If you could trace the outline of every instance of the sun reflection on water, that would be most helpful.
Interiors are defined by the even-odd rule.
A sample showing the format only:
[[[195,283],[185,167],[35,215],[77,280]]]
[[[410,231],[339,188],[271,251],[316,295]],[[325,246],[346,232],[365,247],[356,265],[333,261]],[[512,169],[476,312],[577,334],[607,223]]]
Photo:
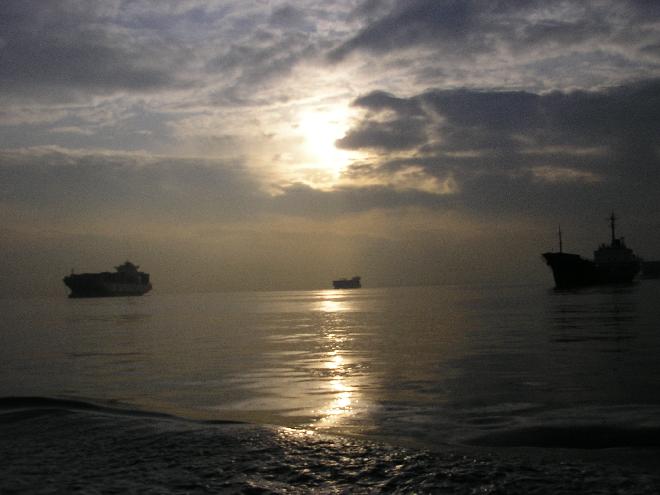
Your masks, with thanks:
[[[354,406],[356,401],[356,392],[355,388],[351,386],[346,376],[334,376],[328,383],[329,392],[332,397],[330,401],[319,411],[321,417],[317,423],[317,427],[326,427],[337,426],[348,417],[355,414]],[[335,369],[341,370],[340,367]]]
[[[319,302],[319,310],[325,313],[321,336],[323,348],[328,349],[322,358],[321,368],[327,371],[321,386],[329,400],[317,411],[319,418],[315,424],[315,428],[325,428],[336,427],[342,424],[347,418],[356,414],[356,405],[358,401],[358,389],[356,385],[357,377],[349,356],[350,352],[349,345],[353,338],[350,331],[350,327],[342,317],[342,313],[352,310],[352,303],[334,292],[326,291]]]
[[[320,302],[319,307],[320,311],[324,312],[331,313],[341,312],[345,307],[345,302],[338,300],[325,299]]]

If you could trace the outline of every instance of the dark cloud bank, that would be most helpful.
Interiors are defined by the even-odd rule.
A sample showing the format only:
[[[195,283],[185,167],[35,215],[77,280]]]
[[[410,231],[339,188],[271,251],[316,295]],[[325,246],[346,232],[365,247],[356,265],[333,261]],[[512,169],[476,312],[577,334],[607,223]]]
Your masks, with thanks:
[[[549,50],[608,42],[657,54],[655,44],[645,42],[646,36],[654,34],[654,24],[660,17],[660,7],[656,2],[639,0],[588,2],[547,2],[540,0],[496,0],[485,2],[478,0],[409,0],[397,2],[380,2],[368,1],[361,4],[356,13],[366,18],[362,29],[331,52],[330,60],[338,61],[355,52],[364,52],[381,55],[413,47],[427,46],[438,49],[438,57],[453,56],[470,57],[480,54],[492,54],[501,48],[519,54],[539,49]]]
[[[650,217],[659,213],[655,199],[660,179],[658,136],[660,132],[660,80],[651,80],[599,91],[552,92],[545,94],[464,90],[433,90],[406,99],[382,92],[374,92],[355,100],[354,105],[365,110],[364,118],[336,143],[344,149],[367,150],[377,153],[378,159],[347,171],[354,178],[392,174],[409,166],[421,167],[430,175],[442,178],[453,175],[461,190],[455,202],[472,210],[499,211],[525,210],[529,212],[573,214],[601,209],[622,208],[632,216]]]

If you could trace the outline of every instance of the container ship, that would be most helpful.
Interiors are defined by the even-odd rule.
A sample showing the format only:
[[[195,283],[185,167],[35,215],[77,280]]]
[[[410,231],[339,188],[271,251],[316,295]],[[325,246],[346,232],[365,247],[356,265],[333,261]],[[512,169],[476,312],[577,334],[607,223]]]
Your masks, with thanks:
[[[616,238],[615,225],[616,218],[613,212],[610,217],[611,240],[610,244],[601,244],[594,253],[594,260],[585,259],[576,254],[564,253],[562,244],[561,229],[559,231],[559,252],[549,252],[541,254],[552,271],[556,288],[563,289],[594,285],[620,283],[631,283],[640,270],[641,260],[632,250],[626,246],[623,237]]]
[[[151,290],[152,286],[150,282],[150,277],[148,273],[139,271],[139,266],[135,265],[129,261],[127,261],[121,265],[115,267],[116,272],[87,273],[77,274],[72,273],[68,276],[64,277],[63,282],[71,291],[69,297],[73,298],[92,297],[135,296],[140,296]]]
[[[348,289],[361,288],[361,277],[357,276],[352,277],[354,278],[348,279],[344,278],[332,281],[334,289]]]

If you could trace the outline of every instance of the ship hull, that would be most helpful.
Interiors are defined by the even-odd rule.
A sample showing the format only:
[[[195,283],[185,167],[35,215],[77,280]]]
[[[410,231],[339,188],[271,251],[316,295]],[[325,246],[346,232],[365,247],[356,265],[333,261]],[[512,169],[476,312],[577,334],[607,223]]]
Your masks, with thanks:
[[[355,277],[351,279],[342,279],[333,281],[333,289],[354,289],[361,288],[361,281],[360,277]]]
[[[640,262],[635,260],[607,263],[598,263],[583,258],[576,254],[562,253],[544,253],[543,257],[552,270],[556,288],[561,289],[574,288],[595,285],[631,283],[640,270]]]
[[[151,284],[110,282],[96,276],[78,275],[71,275],[63,279],[65,284],[71,291],[69,298],[76,298],[113,297],[141,296],[151,290]]]
[[[358,282],[358,284],[352,283],[339,283],[333,282],[333,288],[336,289],[354,289],[361,288],[361,286]]]
[[[656,279],[660,278],[660,261],[646,261],[642,263],[642,278],[649,279]]]

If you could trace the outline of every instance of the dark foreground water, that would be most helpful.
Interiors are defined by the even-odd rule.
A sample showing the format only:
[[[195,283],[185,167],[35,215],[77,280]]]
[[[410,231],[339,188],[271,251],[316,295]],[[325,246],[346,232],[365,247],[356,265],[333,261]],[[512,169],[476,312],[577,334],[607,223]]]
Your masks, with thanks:
[[[556,292],[543,287],[444,287],[199,295],[85,300],[51,299],[0,301],[0,455],[0,493],[169,493],[423,492],[432,493],[660,493],[660,281],[644,281],[632,286]]]

